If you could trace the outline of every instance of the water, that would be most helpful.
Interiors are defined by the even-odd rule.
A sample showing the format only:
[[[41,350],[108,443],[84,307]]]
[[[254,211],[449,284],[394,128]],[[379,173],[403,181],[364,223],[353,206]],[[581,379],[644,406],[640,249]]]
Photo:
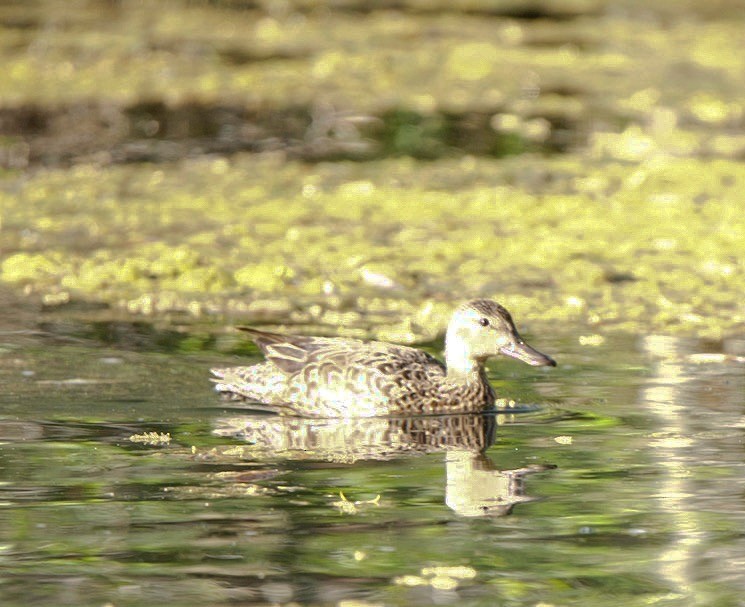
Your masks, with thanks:
[[[742,342],[709,343],[662,337],[611,336],[579,343],[583,328],[569,327],[564,335],[530,337],[559,361],[559,368],[545,371],[503,361],[492,366],[496,386],[519,403],[515,410],[496,415],[343,422],[284,419],[227,407],[211,392],[206,369],[227,357],[213,353],[177,354],[125,330],[107,344],[93,335],[76,338],[52,324],[43,331],[25,317],[0,337],[0,605],[275,605],[743,605],[745,588],[745,488]]]

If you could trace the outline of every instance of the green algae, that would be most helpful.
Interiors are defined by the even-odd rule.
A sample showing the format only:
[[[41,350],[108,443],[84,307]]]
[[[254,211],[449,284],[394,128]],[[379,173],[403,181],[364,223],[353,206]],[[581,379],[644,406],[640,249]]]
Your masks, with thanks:
[[[0,86],[0,164],[9,167],[0,180],[0,280],[52,307],[94,300],[137,315],[182,312],[195,316],[227,315],[248,321],[305,324],[326,330],[410,340],[434,337],[457,300],[477,296],[499,297],[524,322],[543,327],[565,322],[642,332],[682,332],[714,337],[743,327],[741,244],[745,235],[741,200],[745,59],[737,53],[743,17],[735,8],[713,12],[693,4],[654,7],[655,20],[629,0],[628,11],[604,11],[604,2],[538,3],[532,15],[520,15],[519,5],[401,3],[398,10],[374,10],[352,1],[328,11],[303,1],[234,11],[230,2],[207,6],[194,3],[74,3],[64,10],[51,2],[0,7],[0,51],[6,70]],[[547,157],[525,152],[559,149],[565,154]],[[234,154],[242,148],[262,153]]]
[[[47,170],[15,182],[15,196],[5,196],[2,229],[11,251],[0,265],[0,279],[56,304],[88,297],[138,312],[240,313],[267,317],[262,302],[287,301],[273,321],[339,325],[356,332],[381,323],[379,330],[403,339],[420,337],[444,324],[450,306],[465,297],[494,296],[505,302],[521,320],[533,323],[578,322],[637,331],[680,331],[712,336],[744,324],[741,294],[745,286],[740,249],[745,236],[740,190],[745,170],[739,163],[673,157],[636,164],[609,159],[587,165],[582,157],[442,160],[424,165],[407,159],[362,164],[330,163],[312,167],[267,156],[245,155],[227,159],[186,161],[171,165],[124,167],[79,167],[73,171]],[[98,201],[107,201],[118,191],[119,201],[81,221],[75,208],[95,209]]]

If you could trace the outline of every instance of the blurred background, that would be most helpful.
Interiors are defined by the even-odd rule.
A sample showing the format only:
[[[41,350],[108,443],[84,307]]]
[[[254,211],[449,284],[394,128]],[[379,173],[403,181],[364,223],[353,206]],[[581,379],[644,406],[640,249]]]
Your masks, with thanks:
[[[366,2],[262,1],[6,1],[0,2],[0,284],[51,309],[110,317],[125,314],[186,317],[218,322],[267,320],[411,341],[441,329],[453,304],[467,297],[496,296],[520,317],[549,326],[568,321],[636,332],[658,330],[717,338],[744,321],[743,220],[745,59],[745,9],[739,1],[692,2],[487,0]]]

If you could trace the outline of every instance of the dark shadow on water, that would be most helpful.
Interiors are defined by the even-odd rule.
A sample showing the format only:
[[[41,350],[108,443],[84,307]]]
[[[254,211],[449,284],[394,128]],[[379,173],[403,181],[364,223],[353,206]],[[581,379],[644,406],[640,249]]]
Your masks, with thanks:
[[[147,101],[126,106],[89,102],[51,107],[29,105],[0,108],[0,134],[16,143],[8,149],[24,156],[16,158],[9,156],[2,163],[11,166],[42,165],[66,165],[93,160],[99,163],[167,162],[209,154],[229,155],[240,152],[251,153],[281,151],[290,158],[308,161],[351,160],[364,161],[405,155],[424,160],[468,154],[480,156],[501,157],[532,151],[561,152],[583,141],[582,129],[566,115],[542,116],[551,126],[549,139],[538,143],[513,132],[492,128],[490,119],[506,109],[498,106],[464,111],[423,113],[405,107],[385,108],[366,114],[336,108],[329,104],[251,109],[247,106],[190,102],[172,106],[161,101]]]

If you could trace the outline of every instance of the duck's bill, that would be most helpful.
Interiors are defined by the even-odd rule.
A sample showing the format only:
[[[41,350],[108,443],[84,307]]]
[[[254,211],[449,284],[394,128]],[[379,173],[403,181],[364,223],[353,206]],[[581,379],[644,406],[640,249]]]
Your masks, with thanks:
[[[502,347],[500,351],[503,355],[511,357],[533,366],[557,366],[556,361],[550,357],[536,350],[521,340],[509,346]]]

